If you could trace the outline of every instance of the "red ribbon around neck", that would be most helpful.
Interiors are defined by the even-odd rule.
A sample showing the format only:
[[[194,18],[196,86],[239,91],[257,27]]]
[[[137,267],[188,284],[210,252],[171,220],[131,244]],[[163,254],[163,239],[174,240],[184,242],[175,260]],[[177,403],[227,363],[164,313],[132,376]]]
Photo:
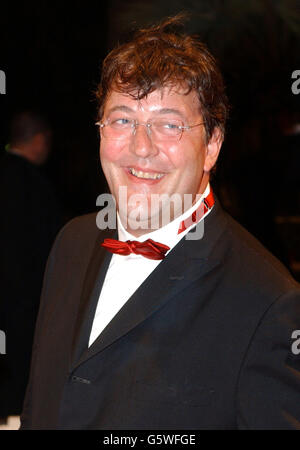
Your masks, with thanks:
[[[116,254],[123,255],[128,255],[132,253],[143,256],[143,257],[154,260],[159,260],[164,259],[166,252],[171,248],[163,244],[149,239],[143,242],[131,240],[123,241],[108,238],[100,245],[109,251]],[[213,196],[212,189],[206,198],[204,198],[199,207],[194,211],[190,217],[181,222],[177,234],[180,234],[192,225],[198,223],[201,219],[213,206],[215,201]]]

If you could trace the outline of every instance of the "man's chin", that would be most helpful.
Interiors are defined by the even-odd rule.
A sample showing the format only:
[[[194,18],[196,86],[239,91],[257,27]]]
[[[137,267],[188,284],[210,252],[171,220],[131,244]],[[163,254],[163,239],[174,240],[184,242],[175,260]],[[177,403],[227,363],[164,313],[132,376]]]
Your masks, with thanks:
[[[168,224],[173,218],[168,214],[163,214],[162,209],[149,215],[147,212],[144,213],[140,211],[133,210],[125,211],[119,210],[119,216],[121,220],[122,224],[127,231],[137,236],[155,231],[160,228]]]

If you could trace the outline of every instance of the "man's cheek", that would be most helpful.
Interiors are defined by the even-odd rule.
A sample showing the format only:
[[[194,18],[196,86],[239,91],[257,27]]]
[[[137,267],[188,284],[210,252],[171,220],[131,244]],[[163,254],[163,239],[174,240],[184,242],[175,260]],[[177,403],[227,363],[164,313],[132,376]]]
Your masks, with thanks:
[[[112,143],[114,144],[101,145],[100,148],[100,157],[102,161],[106,160],[111,162],[115,162],[119,160],[122,150],[122,144],[120,143]]]

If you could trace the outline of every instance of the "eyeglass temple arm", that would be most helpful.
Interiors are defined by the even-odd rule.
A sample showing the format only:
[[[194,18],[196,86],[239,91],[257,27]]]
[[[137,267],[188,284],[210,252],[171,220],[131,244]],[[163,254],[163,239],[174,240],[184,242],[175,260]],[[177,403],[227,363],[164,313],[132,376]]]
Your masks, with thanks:
[[[206,122],[203,122],[193,125],[184,126],[180,127],[182,130],[190,129],[200,125],[204,125],[205,123]]]

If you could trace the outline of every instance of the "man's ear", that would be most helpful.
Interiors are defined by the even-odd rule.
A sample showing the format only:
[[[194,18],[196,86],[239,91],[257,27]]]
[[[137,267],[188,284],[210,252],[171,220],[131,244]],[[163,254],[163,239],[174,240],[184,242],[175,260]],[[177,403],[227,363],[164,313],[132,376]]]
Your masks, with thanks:
[[[205,172],[209,172],[214,166],[218,158],[219,154],[223,141],[223,137],[220,128],[216,127],[215,127],[209,142],[207,145],[206,155],[204,164],[204,168],[203,168]]]

